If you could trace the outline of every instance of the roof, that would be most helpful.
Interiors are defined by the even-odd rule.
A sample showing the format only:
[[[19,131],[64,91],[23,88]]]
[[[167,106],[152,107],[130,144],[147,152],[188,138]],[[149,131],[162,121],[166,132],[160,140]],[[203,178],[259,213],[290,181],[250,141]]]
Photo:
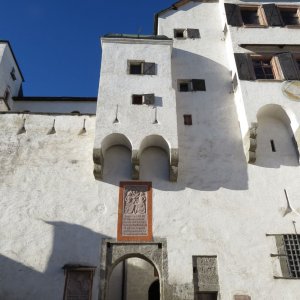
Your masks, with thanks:
[[[171,40],[173,39],[166,37],[168,36],[160,35],[148,35],[130,34],[120,34],[116,33],[112,34],[111,33],[103,36],[105,38],[120,38],[137,39],[142,39],[159,40]]]
[[[15,62],[17,67],[22,79],[23,82],[24,80],[24,78],[21,71],[18,63],[15,56],[10,43],[8,40],[0,40],[0,43],[6,43],[9,47]]]
[[[33,97],[29,96],[27,97],[13,97],[13,100],[16,101],[69,101],[73,102],[71,101],[95,102],[97,101],[97,97],[43,97],[35,96]]]

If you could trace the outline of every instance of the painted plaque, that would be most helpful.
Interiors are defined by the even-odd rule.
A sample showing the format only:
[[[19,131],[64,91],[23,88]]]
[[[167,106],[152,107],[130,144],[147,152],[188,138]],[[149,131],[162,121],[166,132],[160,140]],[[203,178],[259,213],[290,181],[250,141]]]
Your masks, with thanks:
[[[130,181],[128,182],[120,182],[119,199],[118,222],[118,241],[152,241],[152,189],[151,182]]]

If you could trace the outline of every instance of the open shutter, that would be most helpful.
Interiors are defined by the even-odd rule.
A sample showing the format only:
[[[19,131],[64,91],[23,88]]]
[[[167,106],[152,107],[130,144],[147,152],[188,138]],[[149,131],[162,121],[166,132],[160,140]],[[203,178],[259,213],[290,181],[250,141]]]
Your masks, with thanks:
[[[143,65],[143,74],[146,75],[156,75],[156,67],[155,63],[151,63],[145,62]]]
[[[284,77],[284,79],[289,80],[299,80],[300,78],[299,70],[298,69],[296,65],[293,57],[291,53],[288,52],[284,53],[276,54]]]
[[[263,4],[262,6],[269,26],[282,26],[282,23],[280,13],[276,5],[274,4]]]
[[[195,91],[206,91],[205,80],[201,79],[192,79],[192,90]]]
[[[227,20],[228,25],[235,26],[240,26],[242,25],[241,20],[240,10],[238,5],[233,4],[229,3],[225,3],[225,9]]]
[[[154,105],[155,99],[155,95],[153,94],[145,94],[144,97],[144,104],[150,105]]]
[[[187,35],[188,37],[193,39],[198,38],[200,38],[200,33],[198,29],[194,29],[188,28],[187,31]]]
[[[255,80],[255,76],[252,62],[248,55],[244,53],[236,53],[234,54],[237,68],[238,74],[240,80]]]
[[[284,241],[284,236],[282,235],[276,235],[275,238],[276,240],[276,244],[278,252],[278,256],[280,263],[283,277],[290,277],[290,275],[288,267],[287,255],[286,253]]]

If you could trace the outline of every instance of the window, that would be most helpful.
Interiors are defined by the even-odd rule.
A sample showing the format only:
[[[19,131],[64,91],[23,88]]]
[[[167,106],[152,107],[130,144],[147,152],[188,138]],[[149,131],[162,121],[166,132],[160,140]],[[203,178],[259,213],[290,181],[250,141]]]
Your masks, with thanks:
[[[188,114],[190,115],[186,115],[182,116],[184,117],[184,125],[192,125],[192,115]]]
[[[154,105],[155,101],[155,95],[153,94],[138,94],[140,95],[135,94],[133,95],[132,96],[132,104],[135,105],[140,105],[144,104],[149,105]]]
[[[259,26],[265,25],[264,19],[263,16],[263,11],[260,7],[256,6],[252,6],[242,7],[244,6],[240,7],[241,17],[244,25],[249,26],[249,25]]]
[[[261,6],[252,6],[238,5],[230,3],[225,3],[225,8],[227,20],[228,25],[235,26],[260,26],[258,27],[267,26],[300,26],[300,14],[299,7],[291,6],[278,6],[273,3],[262,4]]]
[[[75,299],[90,300],[92,299],[92,288],[94,272],[95,268],[92,267],[64,266],[66,278],[65,283],[64,296],[63,300],[71,300]]]
[[[4,93],[3,99],[5,100],[3,101],[8,101],[10,96],[10,89],[11,88],[7,87]]]
[[[278,250],[278,254],[277,255],[280,261],[283,277],[288,278],[295,278],[300,279],[300,234],[285,234],[281,235],[276,235],[276,242]]]
[[[299,72],[300,70],[300,59],[297,59],[296,62]]]
[[[17,80],[16,79],[15,70],[13,67],[12,70],[10,74],[13,81]]]
[[[142,61],[128,61],[128,73],[132,75],[156,75],[156,64]]]
[[[193,79],[189,80],[178,80],[178,91],[183,92],[200,91],[206,91],[205,80],[201,79]]]
[[[256,79],[275,79],[275,75],[273,69],[272,63],[271,62],[271,58],[267,59],[268,58],[263,58],[259,59],[254,59],[252,60]]]
[[[186,29],[174,29],[174,37],[178,39],[184,39],[189,38],[193,39],[200,38],[200,34],[199,29],[188,28]]]
[[[291,7],[293,8],[287,7],[279,7],[280,12],[284,25],[290,26],[288,25],[296,26],[294,25],[298,26],[300,25],[299,18],[299,9],[296,7]]]
[[[174,37],[177,38],[186,38],[187,34],[186,35],[186,30],[184,29],[174,29]]]

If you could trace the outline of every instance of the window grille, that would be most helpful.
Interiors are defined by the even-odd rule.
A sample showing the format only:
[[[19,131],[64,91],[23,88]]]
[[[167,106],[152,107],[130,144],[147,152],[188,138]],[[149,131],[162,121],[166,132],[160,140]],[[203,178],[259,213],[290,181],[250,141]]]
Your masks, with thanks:
[[[292,234],[285,234],[283,236],[286,254],[287,256],[288,267],[290,275],[293,278],[300,278],[300,235]]]

